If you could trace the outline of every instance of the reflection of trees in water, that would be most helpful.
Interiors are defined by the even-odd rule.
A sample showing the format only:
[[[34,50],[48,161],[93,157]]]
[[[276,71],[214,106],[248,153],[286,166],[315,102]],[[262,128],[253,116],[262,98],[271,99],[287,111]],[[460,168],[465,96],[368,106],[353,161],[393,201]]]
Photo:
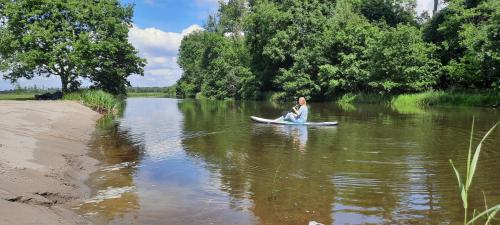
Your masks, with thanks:
[[[90,187],[91,193],[90,200],[80,206],[78,211],[83,214],[87,214],[90,219],[97,224],[107,224],[122,220],[127,221],[127,224],[134,224],[132,219],[138,216],[139,200],[135,191],[134,176],[136,172],[136,166],[140,159],[142,150],[136,143],[131,143],[127,130],[119,128],[118,124],[113,123],[113,119],[103,118],[108,121],[100,121],[98,125],[99,129],[95,133],[91,146],[90,156],[100,161],[101,169],[91,174],[86,183]]]
[[[313,104],[311,108],[311,119],[337,120],[341,122],[339,130],[302,129],[252,124],[247,121],[249,115],[261,115],[271,117],[281,111],[265,103],[247,103],[207,101],[183,101],[178,104],[184,116],[184,135],[193,137],[182,140],[182,145],[189,155],[200,157],[207,163],[210,170],[221,175],[222,189],[232,197],[232,205],[239,209],[246,198],[253,202],[253,206],[244,206],[252,211],[262,224],[305,224],[312,219],[326,224],[359,221],[378,223],[389,223],[400,221],[411,223],[431,223],[435,221],[453,222],[461,216],[454,178],[447,158],[465,157],[462,151],[466,145],[471,112],[433,111],[425,114],[407,115],[382,106],[358,106],[355,111],[346,111],[324,104]],[[498,170],[498,165],[481,170],[495,178],[493,171]],[[486,192],[491,196],[498,196],[498,191],[491,190],[491,180]],[[457,140],[457,132],[465,138]],[[484,175],[478,182],[485,181]]]
[[[182,101],[178,106],[184,114],[184,128],[185,136],[207,132],[207,134],[185,139],[181,141],[188,154],[203,158],[212,172],[217,171],[221,176],[222,190],[228,193],[233,199],[231,205],[236,208],[252,210],[254,215],[260,219],[260,224],[306,224],[311,220],[318,220],[326,223],[330,221],[330,208],[333,197],[333,187],[329,179],[330,167],[324,164],[316,163],[317,155],[303,155],[298,149],[306,150],[307,138],[307,130],[297,128],[278,132],[285,135],[276,135],[276,131],[270,126],[266,127],[255,133],[249,133],[253,125],[240,122],[247,120],[250,113],[258,111],[260,106],[250,103],[243,105],[231,102]],[[246,199],[250,199],[254,205],[242,206]],[[264,114],[270,112],[260,112]]]

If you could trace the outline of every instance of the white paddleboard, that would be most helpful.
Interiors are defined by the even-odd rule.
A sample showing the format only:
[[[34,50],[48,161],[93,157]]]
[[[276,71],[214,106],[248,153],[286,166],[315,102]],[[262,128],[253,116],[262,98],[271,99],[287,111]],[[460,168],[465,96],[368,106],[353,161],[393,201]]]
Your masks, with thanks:
[[[333,122],[314,122],[296,123],[292,122],[283,120],[282,118],[274,119],[267,119],[254,116],[249,117],[254,121],[256,122],[270,124],[292,125],[300,125],[319,126],[334,126],[338,125],[338,122],[337,121]]]

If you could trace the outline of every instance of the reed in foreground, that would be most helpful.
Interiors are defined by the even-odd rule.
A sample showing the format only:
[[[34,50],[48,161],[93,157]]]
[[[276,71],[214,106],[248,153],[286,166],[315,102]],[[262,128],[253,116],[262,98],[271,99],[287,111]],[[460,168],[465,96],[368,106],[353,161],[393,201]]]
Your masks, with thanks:
[[[69,93],[64,95],[63,100],[74,100],[82,102],[85,105],[100,113],[106,114],[107,113],[116,113],[120,110],[122,103],[118,98],[108,93],[101,90],[85,90],[85,91]]]
[[[468,195],[476,169],[479,157],[481,151],[482,145],[485,140],[496,127],[498,123],[493,126],[485,135],[481,140],[476,148],[473,157],[472,154],[472,146],[474,126],[474,120],[473,120],[470,138],[470,142],[467,160],[466,165],[466,169],[465,180],[463,181],[460,174],[457,169],[454,165],[452,160],[450,158],[450,162],[457,178],[461,199],[463,204],[464,212],[464,225],[472,224],[479,219],[486,216],[486,221],[485,225],[489,224],[494,217],[496,213],[500,211],[500,204],[495,206],[491,208],[487,208],[486,203],[486,210],[478,215],[473,215],[473,219],[469,220],[467,215],[468,211]]]

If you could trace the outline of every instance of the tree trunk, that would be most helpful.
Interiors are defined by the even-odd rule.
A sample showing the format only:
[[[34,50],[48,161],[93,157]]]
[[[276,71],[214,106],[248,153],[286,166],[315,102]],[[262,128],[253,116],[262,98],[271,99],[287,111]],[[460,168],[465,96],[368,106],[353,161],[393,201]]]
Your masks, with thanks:
[[[63,94],[67,93],[68,91],[68,75],[60,75],[61,81],[61,86],[62,84],[61,89]]]
[[[433,16],[437,13],[438,3],[439,5],[439,0],[434,0],[433,15]]]

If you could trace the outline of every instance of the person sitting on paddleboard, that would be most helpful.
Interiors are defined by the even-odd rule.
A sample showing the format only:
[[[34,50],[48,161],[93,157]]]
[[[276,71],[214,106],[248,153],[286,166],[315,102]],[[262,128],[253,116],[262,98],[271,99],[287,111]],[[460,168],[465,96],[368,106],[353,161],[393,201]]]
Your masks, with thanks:
[[[284,120],[297,123],[305,123],[307,120],[308,112],[308,108],[306,104],[306,101],[304,97],[300,97],[298,101],[299,102],[299,106],[300,108],[293,107],[292,110],[292,112],[290,112],[283,116],[284,118]]]

